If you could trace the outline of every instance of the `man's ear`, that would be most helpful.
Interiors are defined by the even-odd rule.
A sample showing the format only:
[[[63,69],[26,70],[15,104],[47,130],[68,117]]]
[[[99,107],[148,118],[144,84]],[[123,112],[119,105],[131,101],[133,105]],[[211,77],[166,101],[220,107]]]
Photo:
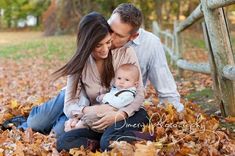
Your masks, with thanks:
[[[139,36],[139,33],[137,32],[135,33],[130,36],[130,39],[131,41],[135,39]]]

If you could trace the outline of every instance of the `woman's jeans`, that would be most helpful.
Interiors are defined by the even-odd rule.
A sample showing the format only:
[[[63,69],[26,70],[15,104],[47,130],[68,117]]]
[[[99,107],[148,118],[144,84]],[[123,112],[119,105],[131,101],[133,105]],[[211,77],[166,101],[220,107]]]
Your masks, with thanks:
[[[31,128],[35,131],[36,131],[40,132],[44,134],[48,134],[52,131],[51,130],[55,133],[57,137],[64,133],[64,124],[67,119],[67,118],[63,112],[64,103],[65,89],[64,89],[60,91],[60,92],[57,96],[50,100],[38,106],[33,107],[29,115],[26,123],[24,123],[20,126],[17,128],[24,128],[22,129]]]
[[[141,137],[138,137],[135,132],[141,130],[144,124],[148,124],[149,122],[149,118],[146,111],[142,108],[132,116],[124,120],[115,123],[106,129],[103,134],[101,133],[95,132],[89,129],[84,128],[82,129],[76,129],[62,134],[57,140],[57,149],[60,151],[64,149],[65,150],[70,150],[68,149],[79,147],[83,145],[85,147],[89,147],[89,143],[93,140],[99,141],[100,145],[100,147],[102,151],[109,150],[110,141],[115,141],[115,140],[119,141],[123,140],[129,142],[135,141],[137,140],[141,140]]]
[[[68,150],[75,147],[79,147],[82,145],[87,148],[89,142],[93,140],[99,141],[101,150],[109,149],[108,147],[111,141],[117,140],[118,141],[123,140],[132,142],[130,141],[138,140],[138,136],[133,133],[142,129],[143,125],[148,123],[149,119],[146,111],[142,108],[132,116],[124,120],[115,123],[106,129],[103,134],[101,133],[95,132],[89,129],[78,129],[70,131],[65,133],[64,130],[64,124],[67,118],[63,112],[65,89],[64,88],[58,95],[52,99],[38,106],[33,107],[26,122],[17,128],[31,128],[35,131],[42,132],[40,133],[49,134],[52,130],[56,134],[57,138],[57,149],[60,150],[64,149]]]

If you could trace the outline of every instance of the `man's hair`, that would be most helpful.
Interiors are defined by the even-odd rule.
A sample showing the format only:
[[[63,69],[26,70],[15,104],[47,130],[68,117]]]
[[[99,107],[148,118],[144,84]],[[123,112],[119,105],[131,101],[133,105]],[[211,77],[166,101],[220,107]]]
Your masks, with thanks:
[[[120,16],[122,22],[129,24],[133,27],[132,31],[129,33],[136,33],[140,27],[142,23],[142,14],[140,10],[136,8],[133,4],[129,3],[123,3],[119,5],[118,6],[115,10],[114,10],[112,14],[118,13]]]
[[[126,64],[123,64],[118,68],[116,72],[119,70],[127,71],[132,73],[134,75],[132,76],[136,76],[135,77],[138,82],[140,74],[138,67],[136,65],[129,63]]]

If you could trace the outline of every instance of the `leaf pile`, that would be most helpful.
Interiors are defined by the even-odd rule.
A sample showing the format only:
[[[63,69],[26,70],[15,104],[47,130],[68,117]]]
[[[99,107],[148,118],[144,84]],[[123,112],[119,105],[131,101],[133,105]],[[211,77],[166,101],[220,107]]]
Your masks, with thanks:
[[[166,104],[164,109],[156,107],[158,99],[153,86],[148,86],[146,94],[146,100],[144,104],[150,117],[149,124],[143,127],[143,132],[156,136],[155,142],[145,141],[140,141],[130,144],[122,141],[112,143],[112,151],[102,153],[98,151],[93,153],[82,147],[78,149],[72,149],[68,152],[62,151],[60,154],[55,148],[55,139],[50,136],[46,136],[39,133],[36,133],[29,129],[24,132],[14,129],[0,132],[0,156],[5,155],[15,155],[19,156],[30,155],[60,155],[65,156],[70,155],[89,155],[93,156],[124,155],[144,156],[163,155],[189,155],[193,156],[202,155],[235,155],[235,142],[228,137],[230,133],[225,129],[219,127],[219,117],[215,116],[206,116],[197,105],[187,101],[182,101],[186,108],[183,113],[176,113],[175,109],[170,104]],[[50,74],[61,66],[62,63],[54,60],[50,62],[40,58],[34,59],[25,59],[22,61],[17,61],[0,59],[0,123],[16,115],[23,115],[27,116],[32,107],[48,100],[49,98],[54,97],[65,84],[65,79],[61,79],[53,83],[50,82]],[[211,79],[207,76],[192,76],[198,78],[192,81],[182,81],[177,83],[180,93],[184,96],[200,87],[211,86]],[[235,123],[234,117],[226,118],[227,122]]]

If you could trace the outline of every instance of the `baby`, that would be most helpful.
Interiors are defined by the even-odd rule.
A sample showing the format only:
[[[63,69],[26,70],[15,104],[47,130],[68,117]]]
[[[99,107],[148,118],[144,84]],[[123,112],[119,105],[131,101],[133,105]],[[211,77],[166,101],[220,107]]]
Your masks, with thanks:
[[[140,73],[139,72],[138,67],[132,64],[123,64],[116,70],[115,75],[114,84],[111,89],[109,93],[99,95],[96,99],[98,103],[108,104],[112,106],[117,110],[130,104],[134,99],[136,94],[136,90],[137,86],[138,86]],[[69,123],[65,123],[65,131],[68,131],[72,129],[85,128],[91,127],[93,122],[97,121],[101,118],[94,114],[92,116],[90,115],[88,119],[85,115],[78,122],[78,119],[73,121]],[[70,124],[70,126],[66,126],[66,124]],[[75,127],[71,128],[71,125]]]

